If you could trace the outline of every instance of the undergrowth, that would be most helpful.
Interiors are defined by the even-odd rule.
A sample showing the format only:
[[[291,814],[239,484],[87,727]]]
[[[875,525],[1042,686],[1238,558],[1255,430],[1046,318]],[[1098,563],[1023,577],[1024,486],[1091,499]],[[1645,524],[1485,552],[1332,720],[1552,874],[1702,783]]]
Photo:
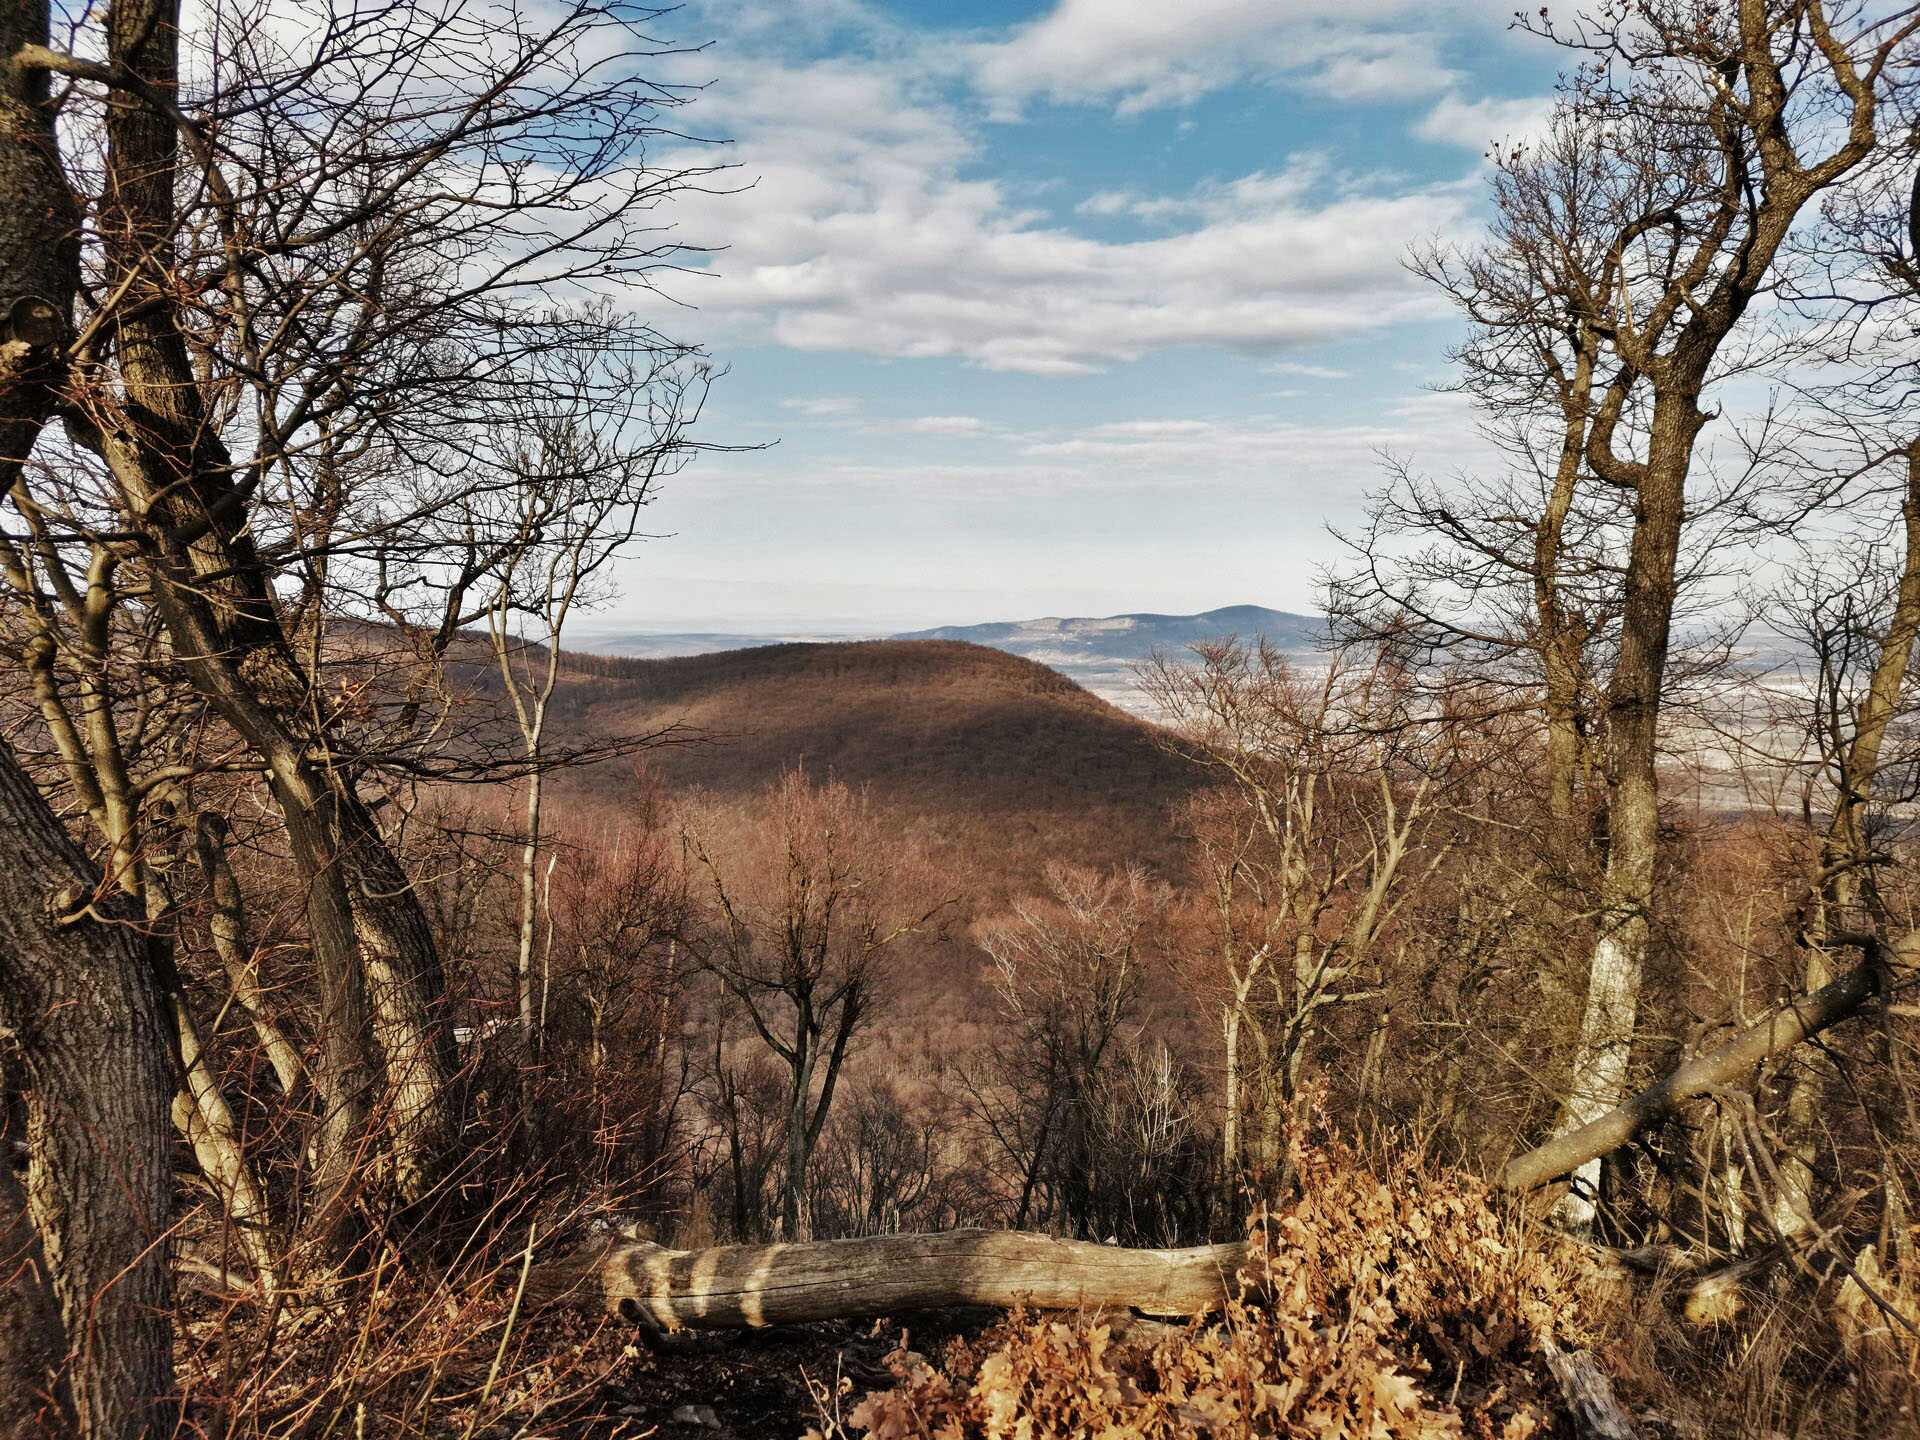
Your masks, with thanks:
[[[1293,1197],[1255,1213],[1236,1292],[1221,1313],[1148,1342],[1129,1341],[1101,1316],[1065,1320],[1017,1314],[971,1343],[955,1342],[935,1365],[901,1346],[888,1360],[897,1383],[856,1403],[839,1420],[834,1397],[824,1397],[821,1440],[862,1429],[874,1440],[1045,1440],[1049,1437],[1317,1436],[1326,1440],[1449,1437],[1509,1440],[1554,1433],[1563,1406],[1548,1357],[1579,1348],[1609,1353],[1605,1319],[1617,1294],[1615,1281],[1582,1247],[1522,1230],[1521,1219],[1469,1176],[1431,1176],[1405,1168],[1375,1175],[1342,1146],[1296,1147]]]

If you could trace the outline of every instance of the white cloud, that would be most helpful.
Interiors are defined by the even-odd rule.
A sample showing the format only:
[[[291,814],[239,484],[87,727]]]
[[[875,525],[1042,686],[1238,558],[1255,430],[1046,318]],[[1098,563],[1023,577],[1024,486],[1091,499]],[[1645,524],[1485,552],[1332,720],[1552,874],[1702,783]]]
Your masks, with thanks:
[[[1545,132],[1553,103],[1551,97],[1467,100],[1454,93],[1441,98],[1417,126],[1415,133],[1424,139],[1480,151],[1496,143],[1522,140]]]
[[[981,87],[1011,108],[1035,97],[1068,102],[1111,102],[1122,115],[1190,102],[1236,83],[1295,81],[1342,100],[1417,98],[1445,88],[1457,77],[1437,59],[1441,47],[1437,29],[1442,22],[1492,18],[1489,7],[1466,0],[1186,0],[1060,0],[1052,11],[1005,41],[974,46],[972,55]]]
[[[829,419],[857,415],[861,409],[860,398],[852,396],[827,396],[823,397],[790,397],[778,401],[782,408],[789,409],[809,418]]]
[[[1383,454],[1417,454],[1423,467],[1438,472],[1484,462],[1489,458],[1469,407],[1453,394],[1423,394],[1391,405],[1373,422],[1316,424],[1275,417],[1248,416],[1209,420],[1142,420],[1090,426],[1057,437],[1029,437],[1019,451],[1026,461],[1058,465],[1060,475],[1076,475],[1111,492],[1117,483],[1180,491],[1238,492],[1255,496],[1281,485],[1292,500],[1330,504],[1353,503],[1377,483]]]
[[[704,275],[664,282],[677,298],[697,305],[707,327],[724,326],[801,350],[962,359],[984,368],[1042,375],[1078,375],[1179,346],[1221,346],[1272,355],[1436,313],[1436,300],[1405,273],[1400,260],[1409,241],[1467,226],[1473,192],[1456,184],[1392,190],[1355,182],[1331,184],[1319,157],[1167,196],[1114,196],[1096,205],[1164,222],[1170,232],[1121,242],[1089,239],[1013,202],[1001,184],[968,174],[979,152],[962,112],[916,62],[842,58],[809,63],[730,59],[706,98],[706,121],[734,135],[738,172],[753,183],[729,195],[686,196],[679,203],[680,231],[691,240],[722,236],[727,244]]]
[[[907,433],[953,437],[971,437],[992,434],[996,427],[980,417],[961,415],[921,416],[904,422],[899,427]]]
[[[1024,201],[1027,194],[993,177],[982,110],[1043,96],[1137,108],[1246,77],[1417,100],[1455,82],[1436,60],[1436,28],[1487,27],[1491,0],[1074,0],[1062,0],[1038,22],[988,38],[911,30],[856,0],[833,0],[829,8],[737,0],[704,13],[726,36],[724,51],[686,57],[672,79],[707,84],[685,122],[698,133],[728,135],[738,193],[677,196],[675,230],[690,243],[718,247],[701,273],[661,277],[673,299],[699,307],[701,328],[715,343],[770,342],[805,351],[961,360],[990,370],[1080,376],[1178,346],[1217,346],[1270,357],[1440,313],[1438,303],[1400,264],[1409,242],[1469,230],[1479,182],[1415,184],[1400,176],[1339,176],[1323,155],[1297,151],[1263,171],[1154,193],[1113,187],[1088,193],[1074,209],[1082,216],[1136,221],[1147,233],[1098,239]]]
[[[1328,381],[1351,379],[1351,372],[1331,367],[1294,362],[1275,362],[1267,367],[1271,373]]]
[[[1376,414],[1362,420],[1304,420],[1276,414],[1162,417],[1043,428],[1016,428],[969,416],[861,422],[858,434],[963,436],[984,441],[981,449],[875,456],[853,449],[799,465],[759,454],[715,462],[702,469],[699,493],[709,502],[716,496],[851,492],[934,503],[952,498],[1013,500],[1096,494],[1123,510],[1141,503],[1176,504],[1202,497],[1242,504],[1356,503],[1378,482],[1383,454],[1416,455],[1422,468],[1437,473],[1494,463],[1469,402],[1455,392],[1418,392],[1383,400]],[[1075,511],[1085,524],[1093,512]]]

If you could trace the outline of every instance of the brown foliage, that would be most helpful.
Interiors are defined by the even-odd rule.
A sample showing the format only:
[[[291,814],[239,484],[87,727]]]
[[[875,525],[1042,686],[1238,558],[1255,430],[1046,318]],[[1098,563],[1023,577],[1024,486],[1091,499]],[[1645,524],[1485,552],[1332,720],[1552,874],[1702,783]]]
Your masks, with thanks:
[[[1305,1147],[1296,1143],[1294,1162],[1303,1184],[1296,1197],[1255,1214],[1241,1294],[1222,1315],[1147,1344],[1131,1342],[1102,1316],[1067,1319],[1018,1315],[974,1344],[954,1346],[938,1368],[902,1349],[889,1359],[897,1385],[867,1397],[848,1418],[878,1440],[930,1435],[951,1440],[1085,1436],[1312,1435],[1331,1437],[1523,1437],[1553,1432],[1560,1401],[1546,1360],[1556,1349],[1598,1344],[1611,1281],[1586,1251],[1567,1243],[1520,1235],[1518,1223],[1475,1179],[1393,1166],[1375,1174],[1343,1146]]]

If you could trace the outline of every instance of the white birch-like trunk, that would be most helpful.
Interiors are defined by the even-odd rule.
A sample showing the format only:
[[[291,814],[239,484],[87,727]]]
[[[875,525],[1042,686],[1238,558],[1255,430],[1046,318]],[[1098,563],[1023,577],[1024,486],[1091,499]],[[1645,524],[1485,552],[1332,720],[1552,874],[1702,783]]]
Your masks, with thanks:
[[[1615,1108],[1624,1099],[1641,983],[1644,922],[1632,921],[1606,929],[1595,944],[1580,1041],[1559,1128],[1561,1135],[1576,1130]],[[1585,1163],[1574,1173],[1575,1186],[1556,1204],[1553,1220],[1570,1230],[1585,1231],[1595,1218],[1601,1162],[1598,1158]]]
[[[1236,1181],[1239,1168],[1239,1120],[1240,1108],[1238,1052],[1240,1021],[1240,1009],[1237,1004],[1227,1008],[1223,1024],[1224,1056],[1224,1108],[1222,1138],[1223,1171],[1226,1182],[1231,1185]]]

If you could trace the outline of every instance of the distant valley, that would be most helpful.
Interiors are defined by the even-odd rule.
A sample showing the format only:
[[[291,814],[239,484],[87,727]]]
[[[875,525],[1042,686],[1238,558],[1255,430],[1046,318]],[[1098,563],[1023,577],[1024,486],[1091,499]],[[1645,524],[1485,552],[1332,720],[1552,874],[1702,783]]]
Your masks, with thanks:
[[[927,629],[888,637],[897,639],[962,641],[995,649],[1043,664],[1113,704],[1141,715],[1151,710],[1137,683],[1136,668],[1158,651],[1177,656],[1193,645],[1233,635],[1250,640],[1261,635],[1286,653],[1304,658],[1315,654],[1326,629],[1324,618],[1247,605],[1223,607],[1191,616],[1144,612],[1101,617],[1052,617]],[[797,641],[855,638],[848,636],[689,632],[615,635],[582,641],[581,648],[604,654],[656,659],[722,652]]]

